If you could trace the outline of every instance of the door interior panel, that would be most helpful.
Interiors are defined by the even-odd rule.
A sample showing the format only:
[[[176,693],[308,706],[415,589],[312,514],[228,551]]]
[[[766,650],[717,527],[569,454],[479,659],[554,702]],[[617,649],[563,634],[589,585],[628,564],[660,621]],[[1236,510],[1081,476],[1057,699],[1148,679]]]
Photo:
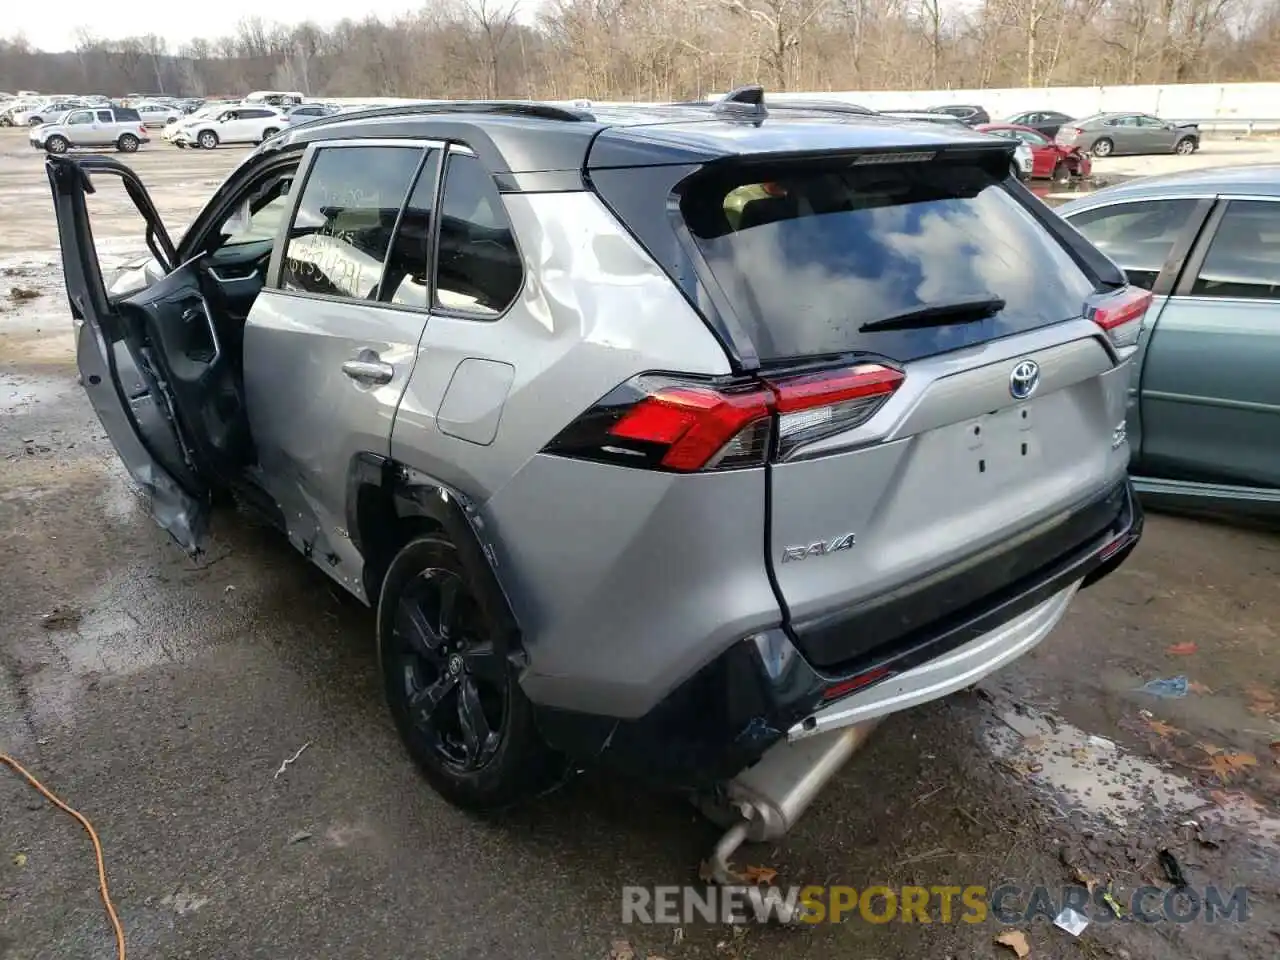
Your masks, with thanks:
[[[160,372],[172,391],[177,415],[183,422],[192,444],[208,469],[226,478],[253,461],[253,451],[243,399],[241,351],[243,324],[225,316],[219,308],[220,293],[199,262],[188,264],[121,305],[134,335],[144,346],[147,360]]]

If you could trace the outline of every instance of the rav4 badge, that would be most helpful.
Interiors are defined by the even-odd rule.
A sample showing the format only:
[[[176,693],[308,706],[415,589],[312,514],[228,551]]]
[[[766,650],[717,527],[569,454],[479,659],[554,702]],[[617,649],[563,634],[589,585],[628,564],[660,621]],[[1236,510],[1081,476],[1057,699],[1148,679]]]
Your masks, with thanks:
[[[812,556],[824,556],[836,552],[850,549],[856,544],[856,537],[854,533],[847,533],[830,540],[819,540],[807,545],[789,546],[784,548],[782,558],[783,563],[802,560]]]

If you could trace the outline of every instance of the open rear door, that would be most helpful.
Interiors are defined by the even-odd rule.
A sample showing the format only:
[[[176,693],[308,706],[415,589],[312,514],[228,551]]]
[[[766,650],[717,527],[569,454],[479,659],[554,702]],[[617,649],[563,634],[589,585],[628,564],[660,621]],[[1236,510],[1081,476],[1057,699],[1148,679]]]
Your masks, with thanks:
[[[207,530],[210,495],[209,479],[183,429],[172,395],[143,325],[131,321],[108,298],[89,222],[86,195],[95,191],[89,174],[106,173],[121,177],[127,192],[146,222],[146,243],[167,274],[173,274],[176,266],[174,248],[141,181],[130,168],[110,158],[51,156],[45,164],[53,195],[65,282],[75,326],[78,365],[83,386],[107,434],[132,476],[148,494],[153,516],[188,552],[199,551]]]

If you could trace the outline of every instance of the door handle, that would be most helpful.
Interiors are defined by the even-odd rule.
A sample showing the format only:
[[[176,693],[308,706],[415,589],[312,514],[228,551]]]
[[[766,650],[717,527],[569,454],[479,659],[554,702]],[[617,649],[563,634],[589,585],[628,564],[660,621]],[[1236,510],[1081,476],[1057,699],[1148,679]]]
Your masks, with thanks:
[[[342,372],[352,379],[362,383],[377,384],[385,384],[391,381],[394,375],[394,367],[390,364],[380,360],[362,359],[346,360],[342,365]]]

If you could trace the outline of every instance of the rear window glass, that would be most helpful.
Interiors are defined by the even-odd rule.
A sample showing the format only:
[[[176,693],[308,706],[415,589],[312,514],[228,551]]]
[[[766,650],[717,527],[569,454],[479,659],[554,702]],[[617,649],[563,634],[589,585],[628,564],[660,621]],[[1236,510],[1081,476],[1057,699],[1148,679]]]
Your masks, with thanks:
[[[903,362],[964,347],[1080,316],[1093,284],[1057,240],[1002,185],[1003,173],[974,163],[932,162],[772,170],[772,177],[748,170],[699,176],[685,189],[680,208],[695,242],[763,361],[854,352],[874,353]],[[988,318],[927,328],[863,331],[862,326],[923,308],[987,299],[1005,300],[1005,307]]]

